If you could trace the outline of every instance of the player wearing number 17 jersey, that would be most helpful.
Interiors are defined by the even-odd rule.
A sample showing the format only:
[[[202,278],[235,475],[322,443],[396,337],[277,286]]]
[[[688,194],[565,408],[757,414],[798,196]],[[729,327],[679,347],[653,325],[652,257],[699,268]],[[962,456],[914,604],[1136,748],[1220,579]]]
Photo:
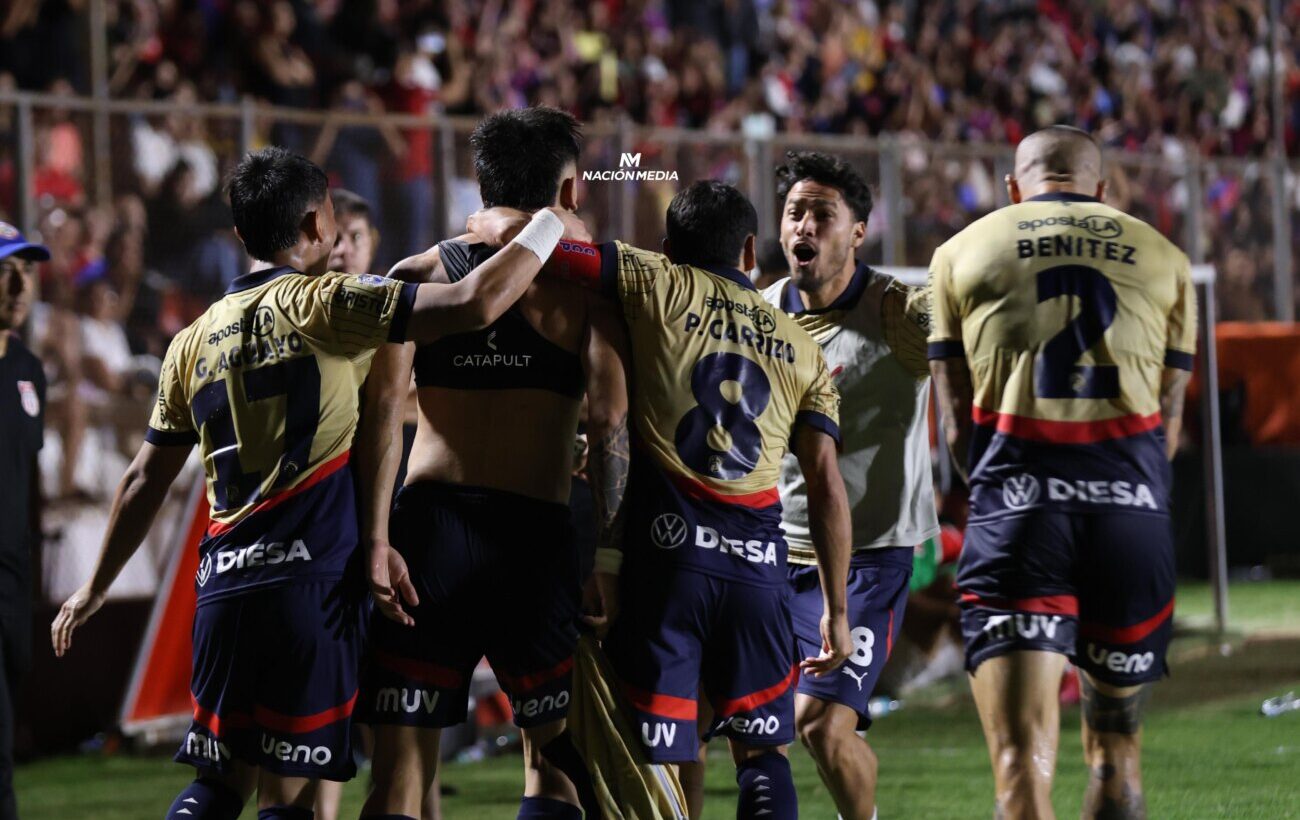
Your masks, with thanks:
[[[1017,148],[1015,176],[1007,178],[1012,204],[973,224],[937,250],[931,263],[932,323],[929,352],[956,456],[968,463],[972,507],[958,574],[968,669],[994,764],[999,817],[1051,817],[1050,789],[1057,737],[1057,689],[1065,659],[1070,657],[1082,672],[1085,754],[1092,773],[1083,816],[1145,817],[1137,756],[1144,684],[1162,677],[1172,624],[1174,581],[1167,455],[1173,452],[1195,339],[1195,298],[1187,257],[1151,227],[1103,203],[1100,151],[1086,132],[1055,126],[1031,135]]]
[[[668,209],[665,255],[614,243],[597,246],[563,242],[547,270],[595,284],[618,301],[631,338],[635,446],[626,500],[620,608],[605,644],[649,758],[655,763],[693,761],[697,745],[697,696],[702,684],[717,716],[709,732],[730,739],[740,787],[740,817],[795,818],[796,801],[785,749],[794,737],[793,690],[799,671],[791,620],[777,480],[785,451],[793,449],[808,476],[815,526],[812,539],[826,590],[821,658],[805,660],[805,668],[826,673],[842,664],[850,644],[844,605],[848,556],[848,509],[836,461],[838,395],[818,345],[793,320],[768,305],[740,269],[752,267],[757,214],[740,192],[718,182],[698,182],[676,196]],[[602,550],[597,556],[597,573],[617,572],[620,556]]]
[[[141,450],[120,486],[94,577],[65,603],[51,629],[56,653],[67,652],[73,630],[98,610],[111,583],[142,540],[167,490],[196,443],[203,461],[212,520],[200,544],[192,680],[193,720],[175,759],[197,767],[200,776],[178,796],[166,817],[213,820],[236,817],[255,786],[261,820],[310,818],[317,778],[347,780],[354,772],[348,732],[356,694],[364,596],[354,487],[347,464],[358,415],[358,394],[376,348],[388,342],[462,332],[494,321],[527,287],[563,231],[559,217],[549,211],[535,218],[516,240],[456,285],[408,285],[378,277],[325,272],[337,231],[326,176],[308,161],[277,148],[248,156],[231,177],[230,198],[236,229],[258,265],[173,341],[164,360],[157,400]]]

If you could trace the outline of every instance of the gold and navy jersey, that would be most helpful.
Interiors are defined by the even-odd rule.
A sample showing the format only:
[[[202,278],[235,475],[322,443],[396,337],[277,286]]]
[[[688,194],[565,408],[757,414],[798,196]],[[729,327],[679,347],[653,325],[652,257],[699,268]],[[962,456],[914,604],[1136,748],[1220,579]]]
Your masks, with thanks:
[[[145,439],[156,445],[199,445],[205,472],[210,519],[196,581],[200,600],[292,580],[338,576],[357,542],[356,508],[350,471],[346,467],[358,417],[359,393],[377,346],[402,339],[417,287],[379,277],[331,273],[315,278],[289,268],[273,268],[238,277],[220,300],[172,340],[162,367],[158,394]]]
[[[1159,401],[1162,372],[1166,366],[1191,370],[1195,347],[1196,299],[1187,257],[1149,225],[1087,196],[1055,192],[1004,208],[972,224],[937,250],[931,263],[932,321],[929,358],[965,356],[972,375],[976,429],[970,457],[973,512],[983,515],[1016,512],[1045,504],[1085,512],[1119,507],[1163,511],[1167,508],[1167,475]]]
[[[788,316],[768,304],[746,276],[735,269],[674,265],[666,256],[614,242],[597,247],[562,241],[551,259],[573,279],[598,270],[603,290],[618,299],[629,330],[634,384],[632,407],[638,448],[628,495],[632,509],[626,528],[628,561],[637,561],[637,553],[660,556],[697,571],[754,583],[784,583],[786,559],[777,486],[782,462],[797,424],[806,424],[838,440],[838,394],[818,344]]]

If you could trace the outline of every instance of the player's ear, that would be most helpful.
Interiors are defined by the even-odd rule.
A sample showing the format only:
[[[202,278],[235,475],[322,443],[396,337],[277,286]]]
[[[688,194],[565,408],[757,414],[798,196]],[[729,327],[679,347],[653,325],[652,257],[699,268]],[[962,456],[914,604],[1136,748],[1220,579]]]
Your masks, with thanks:
[[[300,231],[313,243],[322,241],[324,238],[324,219],[321,210],[318,208],[307,211],[304,215],[299,226]]]
[[[577,182],[576,176],[566,176],[562,181],[560,186],[558,204],[563,208],[570,211],[576,211],[578,207]]]
[[[671,243],[666,235],[661,242],[661,248],[662,252],[670,261],[675,263],[673,256],[673,251]]]
[[[750,233],[746,238],[743,248],[740,270],[745,271],[750,271],[757,267],[756,254],[756,236]]]
[[[1019,204],[1022,200],[1020,190],[1016,179],[1012,174],[1007,174],[1004,178],[1010,202],[1013,204]]]
[[[851,247],[855,249],[859,248],[865,240],[866,230],[866,221],[857,221],[853,226],[851,234]]]
[[[1106,186],[1106,181],[1104,180],[1099,180],[1096,191],[1095,197],[1100,201],[1105,201]]]

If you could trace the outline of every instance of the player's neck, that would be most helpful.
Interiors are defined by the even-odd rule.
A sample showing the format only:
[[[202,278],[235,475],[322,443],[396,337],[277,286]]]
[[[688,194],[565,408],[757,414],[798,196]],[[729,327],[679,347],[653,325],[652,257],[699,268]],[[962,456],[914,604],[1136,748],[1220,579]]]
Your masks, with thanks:
[[[856,265],[851,265],[829,280],[816,290],[804,290],[803,294],[806,307],[811,310],[818,310],[826,308],[835,302],[846,290],[852,281]]]
[[[1092,197],[1096,196],[1096,185],[1088,187],[1071,180],[1072,181],[1043,181],[1027,189],[1022,190],[1022,201],[1027,201],[1039,196],[1050,194],[1069,194]]]

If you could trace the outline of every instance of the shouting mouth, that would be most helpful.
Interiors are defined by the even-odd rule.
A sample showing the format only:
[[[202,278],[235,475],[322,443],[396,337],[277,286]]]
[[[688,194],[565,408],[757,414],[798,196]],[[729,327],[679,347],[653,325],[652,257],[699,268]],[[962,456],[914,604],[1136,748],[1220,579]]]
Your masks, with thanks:
[[[792,253],[795,258],[797,267],[801,269],[805,269],[811,266],[818,254],[818,249],[812,244],[802,240],[794,244],[792,249]]]

